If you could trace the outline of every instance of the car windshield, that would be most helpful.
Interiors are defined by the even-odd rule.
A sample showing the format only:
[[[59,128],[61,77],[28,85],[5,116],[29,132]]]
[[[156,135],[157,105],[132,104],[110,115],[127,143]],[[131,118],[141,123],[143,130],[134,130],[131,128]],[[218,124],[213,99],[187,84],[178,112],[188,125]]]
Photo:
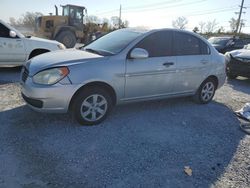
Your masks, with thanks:
[[[245,46],[244,49],[250,50],[250,44],[249,44]]]
[[[216,45],[225,46],[228,42],[230,38],[223,38],[213,37],[207,40],[212,44]]]
[[[122,30],[117,30],[110,33],[102,37],[91,43],[83,48],[83,50],[93,52],[91,53],[95,53],[106,56],[110,55],[114,55],[117,54],[124,49],[124,48],[138,37],[144,33],[142,31],[138,31],[126,29],[120,29]]]

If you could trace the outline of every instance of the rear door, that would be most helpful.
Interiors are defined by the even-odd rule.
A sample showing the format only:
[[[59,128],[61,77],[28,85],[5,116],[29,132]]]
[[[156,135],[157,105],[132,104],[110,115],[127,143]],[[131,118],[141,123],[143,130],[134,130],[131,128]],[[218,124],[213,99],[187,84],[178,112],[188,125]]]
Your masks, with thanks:
[[[206,77],[210,69],[211,65],[210,54],[210,50],[207,44],[197,37],[188,33],[183,32],[179,31],[174,31],[174,50],[173,52],[176,57],[177,64],[176,65],[177,71],[175,75],[175,82],[174,89],[175,93],[188,93],[196,91],[200,84]]]
[[[172,56],[172,31],[160,31],[153,33],[146,37],[133,48],[142,48],[148,51],[150,57],[143,59],[132,59],[128,58],[126,62],[126,74],[125,97],[126,99],[130,99],[145,98],[161,96],[166,95],[172,93],[173,85],[173,77],[175,73],[176,69],[176,58]]]

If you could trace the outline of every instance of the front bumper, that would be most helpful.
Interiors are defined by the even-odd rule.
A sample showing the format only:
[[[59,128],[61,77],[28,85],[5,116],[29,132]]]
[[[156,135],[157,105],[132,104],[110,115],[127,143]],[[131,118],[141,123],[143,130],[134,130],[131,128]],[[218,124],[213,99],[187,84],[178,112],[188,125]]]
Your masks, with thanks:
[[[250,78],[250,62],[243,62],[238,60],[234,58],[230,58],[232,59],[227,63],[227,68],[226,68],[228,73],[239,76],[248,77]]]
[[[21,81],[21,90],[23,98],[30,107],[36,111],[40,112],[57,113],[66,113],[68,110],[71,99],[72,98],[74,93],[77,91],[78,87],[77,85],[57,83],[58,84],[48,86],[35,84],[32,82],[32,78],[28,77],[25,82]],[[65,78],[63,79],[67,79],[69,78]]]

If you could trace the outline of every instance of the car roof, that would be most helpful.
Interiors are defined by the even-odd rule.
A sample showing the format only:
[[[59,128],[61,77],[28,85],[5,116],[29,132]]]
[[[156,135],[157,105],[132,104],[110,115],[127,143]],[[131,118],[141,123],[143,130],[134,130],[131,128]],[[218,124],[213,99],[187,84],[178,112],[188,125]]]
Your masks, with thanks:
[[[130,28],[124,28],[124,30],[132,31],[136,32],[145,33],[160,31],[173,31],[182,32],[186,33],[198,35],[196,33],[189,31],[180,29],[170,28],[165,28],[153,29],[149,29],[138,27],[132,27]]]

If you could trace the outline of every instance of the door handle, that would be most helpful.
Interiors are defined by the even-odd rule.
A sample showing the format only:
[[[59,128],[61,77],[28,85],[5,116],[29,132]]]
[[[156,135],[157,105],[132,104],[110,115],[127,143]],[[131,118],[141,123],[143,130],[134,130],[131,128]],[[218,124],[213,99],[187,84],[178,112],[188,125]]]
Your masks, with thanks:
[[[200,63],[205,65],[206,64],[209,62],[206,60],[201,60]]]
[[[174,65],[174,62],[166,62],[162,64],[164,65],[162,66],[168,67]]]

